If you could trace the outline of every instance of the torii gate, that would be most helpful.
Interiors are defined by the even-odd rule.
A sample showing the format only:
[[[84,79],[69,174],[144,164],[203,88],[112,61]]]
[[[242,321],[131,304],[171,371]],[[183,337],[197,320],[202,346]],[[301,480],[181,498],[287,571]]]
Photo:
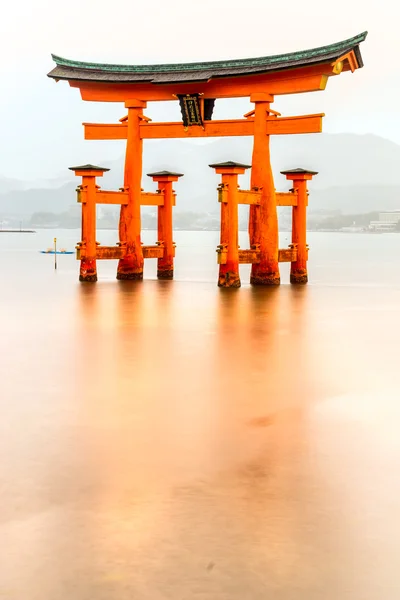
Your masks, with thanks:
[[[95,202],[121,204],[119,233],[120,241],[118,247],[102,249],[96,245],[95,238],[82,243],[77,257],[81,259],[81,280],[96,281],[96,258],[119,258],[117,279],[143,279],[144,256],[165,258],[162,249],[154,250],[143,248],[141,242],[140,205],[148,203],[163,206],[164,201],[151,200],[152,194],[143,194],[141,187],[142,171],[142,147],[144,139],[238,136],[253,136],[254,140],[251,169],[251,188],[244,203],[250,204],[249,229],[250,251],[242,251],[242,262],[252,262],[251,283],[257,285],[275,285],[280,284],[277,203],[305,209],[298,212],[293,227],[292,252],[283,259],[292,262],[291,283],[307,282],[305,229],[306,181],[315,173],[305,170],[295,170],[285,173],[295,184],[292,200],[282,193],[282,204],[275,190],[270,160],[269,135],[317,133],[322,131],[322,114],[284,117],[270,107],[277,95],[324,90],[329,77],[363,67],[359,45],[368,36],[365,32],[350,39],[323,47],[276,56],[200,63],[145,65],[116,65],[78,62],[51,55],[57,66],[47,75],[56,80],[67,80],[71,87],[79,88],[83,101],[123,102],[129,113],[116,124],[100,124],[84,123],[85,139],[94,140],[127,139],[124,186],[120,192],[102,192],[96,195],[95,177],[104,170],[88,165],[73,169],[86,178],[86,187],[81,188],[81,199],[84,204],[92,196],[95,210]],[[248,97],[255,107],[241,119],[227,120],[211,120],[216,99]],[[179,101],[182,113],[182,122],[154,123],[142,113],[148,101]],[[228,287],[241,285],[238,273],[220,277],[219,285]],[[237,246],[236,234],[229,233],[227,248],[222,244],[218,253],[231,255],[228,244]],[[229,176],[229,167],[214,165],[224,178]],[[224,201],[232,206],[240,200],[229,193]],[[231,166],[232,174],[237,176],[247,165],[236,166]],[[172,278],[172,266],[165,270]],[[93,236],[89,227],[87,236]]]

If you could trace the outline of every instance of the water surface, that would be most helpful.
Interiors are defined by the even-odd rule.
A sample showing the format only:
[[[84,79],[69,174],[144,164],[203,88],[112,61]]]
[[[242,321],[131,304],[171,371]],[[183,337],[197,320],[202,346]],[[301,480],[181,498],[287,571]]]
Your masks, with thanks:
[[[218,290],[215,250],[218,232],[177,232],[176,281],[158,282],[155,278],[155,261],[146,261],[146,280],[140,284],[115,281],[116,262],[99,262],[99,282],[94,285],[77,283],[78,265],[73,256],[59,256],[57,272],[53,267],[54,257],[41,255],[38,250],[51,245],[54,232],[41,231],[36,234],[0,234],[1,309],[0,316],[0,456],[0,597],[9,600],[139,600],[178,599],[232,600],[276,598],[280,600],[374,600],[399,597],[400,524],[399,347],[400,325],[400,235],[309,234],[311,285],[298,288],[288,285],[288,265],[281,266],[283,284],[276,290],[249,287],[249,268],[243,266],[241,290]],[[59,244],[71,249],[79,238],[77,231],[57,231]],[[99,242],[114,243],[114,232],[99,232]],[[154,243],[154,232],[145,232],[144,243]],[[282,234],[282,247],[289,243],[287,234]]]

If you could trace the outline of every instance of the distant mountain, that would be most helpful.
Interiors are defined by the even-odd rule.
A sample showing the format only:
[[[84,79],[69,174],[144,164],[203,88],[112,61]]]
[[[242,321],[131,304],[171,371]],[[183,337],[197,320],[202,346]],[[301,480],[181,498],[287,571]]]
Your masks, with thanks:
[[[394,210],[400,210],[400,186],[390,186],[380,185],[360,186],[355,185],[344,187],[333,187],[323,190],[315,189],[310,196],[309,207],[311,212],[322,210],[338,210],[345,214],[359,214],[377,211]]]
[[[400,188],[398,175],[400,164],[400,146],[388,140],[374,135],[336,134],[319,134],[321,135],[276,136],[271,139],[271,156],[277,190],[286,190],[290,185],[280,173],[281,170],[297,167],[304,167],[320,172],[310,184],[310,209],[340,210],[347,213],[353,213],[400,208]],[[183,173],[184,177],[174,185],[178,195],[176,211],[213,212],[218,210],[216,191],[219,179],[208,164],[229,159],[251,164],[252,138],[224,138],[198,142],[184,140],[144,141],[143,187],[147,190],[155,190],[155,184],[145,174],[155,170],[169,169]],[[39,188],[30,183],[35,189],[26,189],[27,182],[17,182],[0,178],[0,217],[5,214],[28,215],[38,211],[63,212],[76,202],[75,190],[78,180],[66,169],[65,178],[48,180]],[[118,189],[123,183],[123,156],[122,159],[102,164],[112,170],[97,182],[105,189]],[[240,178],[240,185],[244,190],[249,184],[249,174]]]
[[[70,182],[58,188],[50,189],[41,189],[19,190],[13,191],[0,195],[0,217],[7,216],[15,216],[21,218],[26,218],[36,212],[43,212],[58,213],[65,212],[76,199],[75,188],[76,190],[76,183]]]

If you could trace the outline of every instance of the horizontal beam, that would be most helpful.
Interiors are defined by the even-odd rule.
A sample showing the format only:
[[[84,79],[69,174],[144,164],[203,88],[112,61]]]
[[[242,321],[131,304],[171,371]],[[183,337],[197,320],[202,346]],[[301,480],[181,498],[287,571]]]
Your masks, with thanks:
[[[325,115],[322,113],[318,114],[286,117],[271,117],[267,118],[267,134],[272,135],[302,134],[313,133],[322,133],[322,119]]]
[[[227,120],[205,121],[203,126],[189,126],[186,130],[182,122],[156,123],[148,123],[140,125],[140,135],[142,139],[157,139],[180,138],[215,137],[246,136],[252,136],[254,131],[254,119],[239,119],[237,120]]]
[[[254,264],[260,262],[260,251],[252,249],[240,250],[239,248],[239,264]],[[290,248],[286,249],[279,249],[278,254],[278,262],[293,262],[297,260],[297,248]],[[217,260],[218,264],[226,264],[227,260],[227,247],[225,244],[224,247],[219,246],[217,249]]]
[[[128,205],[128,193],[125,191],[110,191],[96,190],[96,204],[103,204],[124,205]],[[78,187],[77,190],[77,203],[87,203],[87,191]]]
[[[278,254],[278,261],[281,262],[293,262],[297,260],[297,248],[290,248],[286,249],[279,249]]]
[[[297,206],[298,202],[298,196],[296,192],[295,193],[291,192],[276,192],[276,205],[279,206]]]
[[[96,190],[96,204],[128,205],[129,201],[128,191],[110,191]],[[164,206],[164,194],[162,193],[141,192],[141,206]],[[77,198],[78,203],[86,203],[87,194],[86,190],[82,190],[78,188]],[[173,197],[173,205],[175,205],[175,194]]]
[[[205,121],[203,126],[190,126],[185,128],[182,122],[176,122],[144,123],[140,124],[140,139],[196,138],[244,136],[252,136],[254,132],[254,118],[247,119],[225,120]],[[267,117],[267,135],[275,135],[318,133],[322,131],[322,119],[325,114],[317,114],[287,117]],[[103,124],[83,123],[84,129],[84,136],[86,140],[113,140],[127,139],[127,122],[120,124]]]
[[[123,122],[125,123],[112,124],[83,123],[84,131],[84,140],[118,140],[127,139],[127,131],[128,129],[127,122]]]
[[[69,85],[74,88],[79,88],[83,100],[89,101],[112,102],[124,102],[132,97],[146,101],[175,101],[178,94],[189,94],[200,93],[205,98],[223,98],[248,97],[255,93],[266,93],[274,95],[298,93],[316,91],[325,89],[328,77],[334,75],[332,71],[332,60],[322,64],[295,68],[263,74],[211,79],[192,83],[155,84],[149,83],[115,83],[69,80]],[[343,70],[347,69],[346,62]]]
[[[239,249],[239,264],[252,264],[259,263],[260,261],[260,251],[250,249],[242,250]]]
[[[120,259],[125,257],[126,253],[126,246],[97,246],[96,251],[96,259],[100,260],[115,259]],[[152,246],[142,246],[143,256],[145,258],[162,258],[164,255],[164,249],[163,245],[156,245]],[[76,257],[78,261],[86,257],[86,250],[85,246],[78,246],[76,248],[77,252]]]
[[[164,247],[160,245],[155,245],[151,246],[142,246],[143,256],[145,258],[163,258],[164,254]]]
[[[238,193],[238,204],[249,205],[259,205],[261,200],[261,192],[255,191],[239,190]]]
[[[120,259],[124,257],[126,252],[126,248],[122,246],[96,246],[96,259],[100,260],[111,259]],[[76,255],[76,259],[80,260],[86,257],[86,250],[85,246],[79,246],[79,244],[76,248],[77,252]]]
[[[125,192],[119,191],[108,191],[98,190],[96,193],[96,204],[106,204],[127,205],[128,203],[128,192],[124,191]]]
[[[143,206],[163,206],[164,204],[164,194],[162,193],[143,192],[142,191],[140,204]]]

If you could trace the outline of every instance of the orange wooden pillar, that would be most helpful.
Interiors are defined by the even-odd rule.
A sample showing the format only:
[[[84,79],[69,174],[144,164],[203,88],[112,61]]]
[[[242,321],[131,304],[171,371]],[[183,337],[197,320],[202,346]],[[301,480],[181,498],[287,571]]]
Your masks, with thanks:
[[[183,174],[166,171],[162,171],[148,174],[154,181],[158,183],[158,189],[163,195],[163,204],[158,206],[158,244],[164,248],[164,253],[162,258],[158,258],[157,267],[157,275],[158,279],[173,279],[174,261],[173,222],[172,213],[174,202],[174,192],[172,188],[172,184],[177,181]]]
[[[254,285],[280,285],[280,279],[278,257],[279,244],[275,189],[270,159],[270,137],[267,133],[267,118],[270,113],[270,103],[274,99],[272,95],[265,93],[256,93],[251,95],[250,100],[255,103],[254,122],[254,140],[252,160],[251,187],[261,191],[261,198],[260,205],[250,205],[249,230],[250,245],[260,250],[260,262],[252,265],[250,283]]]
[[[86,165],[72,167],[69,169],[74,171],[76,176],[82,176],[82,185],[78,187],[78,200],[82,205],[82,220],[81,241],[78,245],[79,251],[81,258],[79,281],[84,282],[97,282],[96,253],[96,192],[97,188],[96,183],[96,177],[103,176],[103,173],[110,170],[89,164]]]
[[[238,175],[243,173],[251,166],[229,161],[228,162],[209,165],[210,167],[215,169],[217,174],[222,174],[222,184],[219,189],[220,193],[221,211],[221,224],[220,235],[219,270],[218,287],[241,287],[239,272],[238,215]]]
[[[307,225],[306,224],[306,216],[308,201],[307,181],[312,180],[313,176],[319,173],[299,168],[280,172],[285,175],[287,179],[293,181],[293,187],[297,192],[297,206],[293,206],[292,217],[292,247],[297,251],[297,257],[295,261],[291,263],[290,282],[294,284],[306,284],[308,281],[307,265],[308,251],[306,236]]]
[[[121,206],[121,210],[119,227],[120,245],[126,247],[126,254],[118,263],[117,280],[142,280],[144,259],[141,244],[141,217],[140,212],[143,144],[140,134],[140,124],[146,102],[138,100],[130,100],[124,103],[128,110],[126,155],[124,177],[124,186],[128,192],[129,204]]]

